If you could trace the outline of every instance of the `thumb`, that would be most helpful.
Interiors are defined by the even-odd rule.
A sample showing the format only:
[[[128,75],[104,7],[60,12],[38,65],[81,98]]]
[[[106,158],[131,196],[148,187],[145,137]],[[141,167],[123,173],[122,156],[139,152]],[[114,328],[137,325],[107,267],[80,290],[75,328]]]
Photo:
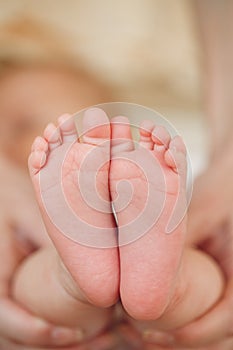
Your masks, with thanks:
[[[189,209],[188,214],[188,229],[187,242],[190,244],[197,244],[205,240],[214,232],[221,226],[224,220],[224,205],[221,204],[220,197],[221,196],[215,188],[208,184],[208,180],[203,174],[203,178],[198,179],[194,185],[194,190]]]
[[[232,301],[233,281],[231,281],[222,300],[211,310],[205,315],[201,318],[195,321],[181,329],[172,332],[176,343],[183,346],[187,346],[194,347],[203,346],[219,342],[223,340],[233,336],[232,313]]]

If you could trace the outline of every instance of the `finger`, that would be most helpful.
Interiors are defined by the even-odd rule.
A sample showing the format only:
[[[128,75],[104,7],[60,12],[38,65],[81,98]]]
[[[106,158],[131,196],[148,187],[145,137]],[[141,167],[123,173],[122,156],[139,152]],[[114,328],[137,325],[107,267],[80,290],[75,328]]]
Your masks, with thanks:
[[[226,205],[220,204],[218,200],[215,199],[219,197],[222,198],[222,194],[214,190],[216,186],[215,183],[208,186],[208,181],[204,178],[207,175],[203,175],[202,179],[198,179],[194,185],[194,189],[192,198],[189,209],[188,228],[188,233],[187,239],[189,243],[198,243],[201,241],[205,240],[212,231],[215,231],[216,227],[221,226],[225,218],[225,213],[227,210]],[[215,215],[212,214],[215,213]]]
[[[1,239],[0,250],[0,254],[1,258],[4,263],[0,264],[0,280],[1,286],[3,283],[4,280],[5,284],[9,281],[16,268],[24,256],[21,251],[19,246],[16,241],[14,236],[10,228],[7,224],[6,222],[2,222],[3,219],[1,217],[0,224],[0,235]]]
[[[232,337],[228,339],[227,339],[223,342],[217,345],[219,346],[215,348],[217,349],[213,349],[214,350],[232,350],[233,348],[233,337]],[[212,349],[208,349],[211,350],[212,350]]]
[[[180,348],[168,347],[166,347],[166,348],[156,344],[148,344],[144,346],[143,349],[146,350],[181,350]],[[186,348],[185,350],[190,350]],[[200,350],[199,348],[198,350]]]
[[[193,205],[192,203],[189,209],[188,222],[188,226],[187,243],[190,245],[195,245],[199,244],[203,242],[207,239],[212,236],[212,234],[216,232],[216,229],[220,230],[224,222],[226,216],[226,212],[221,212],[217,209],[212,209],[210,210],[207,206],[205,210],[203,207],[197,209],[193,209]],[[213,217],[213,213],[217,213],[214,215]]]
[[[17,344],[10,341],[6,339],[2,338],[0,338],[0,350],[80,350],[80,346],[79,345],[60,347],[48,347],[50,348],[45,347],[31,346],[27,346],[23,344]]]
[[[118,326],[118,330],[119,334],[129,346],[130,346],[134,349],[144,349],[143,344],[144,343],[140,334],[130,325],[126,323],[122,323],[122,324]]]
[[[207,347],[206,346],[204,347],[199,348],[199,346],[197,350],[232,350],[233,348],[233,338],[229,338],[224,340],[223,341]]]
[[[232,350],[233,348],[233,338],[230,338],[218,343],[217,343],[213,345],[201,347],[189,348],[191,347],[187,348],[186,346],[181,348],[180,344],[176,347],[172,346],[173,347],[163,347],[159,345],[155,344],[145,344],[143,348],[145,350],[193,350],[191,349],[200,350]]]
[[[77,330],[72,330],[61,327],[55,327],[46,322],[31,315],[11,301],[10,299],[2,299],[0,302],[0,335],[9,339],[17,343],[22,343],[28,345],[35,345],[39,346],[50,345],[52,346],[57,345],[64,345],[76,343],[80,340],[80,332]]]
[[[233,338],[229,338],[222,342],[217,344],[217,345],[213,347],[215,348],[210,348],[206,350],[232,350],[233,348]],[[207,349],[202,349],[205,350]]]
[[[204,316],[198,320],[183,328],[172,333],[175,339],[175,343],[179,344],[183,346],[188,346],[192,347],[203,346],[211,344],[217,343],[229,337],[233,336],[233,304],[232,300],[233,290],[233,279],[229,284],[226,292],[221,301],[208,313]]]
[[[16,167],[11,164],[7,163],[4,168],[1,172],[1,178],[3,186],[1,188],[1,199],[4,204],[1,211],[4,210],[5,216],[11,222],[16,224],[27,232],[37,232],[38,234],[44,231],[44,230],[37,206],[33,194],[30,184],[29,178],[27,178],[23,172]],[[12,210],[12,205],[15,205],[20,202],[21,206],[17,206],[17,210]],[[2,179],[2,176],[5,172],[5,175]],[[0,164],[0,168],[2,168],[2,164]],[[4,217],[0,218],[4,220]]]
[[[116,332],[112,331],[109,331],[105,333],[100,335],[86,343],[79,346],[77,350],[101,350],[118,349],[118,346],[120,346],[120,339],[117,336]],[[120,349],[122,347],[119,347],[119,348]]]

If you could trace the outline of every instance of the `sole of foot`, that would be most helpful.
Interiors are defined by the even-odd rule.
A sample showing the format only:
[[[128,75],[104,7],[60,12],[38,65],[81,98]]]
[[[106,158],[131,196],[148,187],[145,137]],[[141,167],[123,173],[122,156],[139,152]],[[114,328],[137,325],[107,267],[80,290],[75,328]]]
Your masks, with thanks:
[[[186,228],[185,212],[186,208],[186,151],[182,139],[178,136],[171,138],[165,127],[155,125],[150,121],[143,121],[140,128],[140,139],[137,149],[133,143],[128,119],[124,117],[116,117],[111,120],[112,138],[110,180],[111,195],[116,213],[118,225],[120,264],[120,294],[123,306],[131,317],[140,320],[154,320],[159,318],[164,312],[174,292],[185,240]]]
[[[108,180],[110,161],[110,123],[105,113],[101,109],[93,108],[85,112],[83,119],[82,141],[77,135],[77,131],[73,117],[69,115],[64,115],[58,118],[58,125],[50,124],[46,127],[43,137],[37,137],[32,146],[32,150],[29,160],[29,169],[36,196],[47,231],[60,256],[62,264],[71,275],[83,299],[87,300],[96,306],[105,307],[113,305],[118,300],[119,280],[119,261],[117,245],[116,226],[114,218],[111,212],[111,207]],[[93,206],[90,202],[90,189],[85,187],[85,179],[93,182],[91,189],[95,189]],[[99,242],[95,231],[104,233]],[[109,241],[105,243],[106,236]],[[82,241],[90,243],[86,245]]]

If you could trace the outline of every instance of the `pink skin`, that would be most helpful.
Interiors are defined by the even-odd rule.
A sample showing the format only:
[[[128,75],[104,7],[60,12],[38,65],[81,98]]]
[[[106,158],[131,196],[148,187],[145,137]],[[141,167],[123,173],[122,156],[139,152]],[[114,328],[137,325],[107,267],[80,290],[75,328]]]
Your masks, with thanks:
[[[103,111],[98,109],[91,109],[84,115],[83,128],[84,134],[82,143],[78,138],[73,118],[68,115],[64,115],[58,119],[58,127],[50,123],[45,130],[43,138],[36,138],[32,148],[32,152],[29,158],[29,168],[36,195],[47,230],[64,264],[81,290],[83,299],[90,301],[94,306],[107,307],[115,304],[118,298],[119,278],[118,251],[116,247],[116,231],[114,218],[111,212],[108,185],[108,179],[110,152],[110,125],[107,117]],[[82,231],[82,235],[89,235],[95,227],[103,227],[107,230],[112,240],[112,248],[104,249],[85,246],[69,238],[55,226],[48,216],[47,211],[42,202],[41,194],[50,196],[50,190],[54,190],[56,194],[60,185],[58,174],[63,160],[62,184],[66,196],[69,200],[69,204],[79,217],[87,223],[86,232]],[[90,207],[83,198],[77,183],[77,174],[82,166],[82,162],[86,155],[94,149],[98,150],[99,162],[86,162],[84,171],[88,174],[97,174],[98,192],[108,206],[104,213]],[[69,151],[64,161],[64,149]],[[56,195],[51,205],[56,206]],[[77,220],[77,234],[80,229]],[[41,181],[41,174],[46,181]]]
[[[114,117],[110,124],[106,115],[102,110],[95,108],[85,112],[83,120],[83,136],[77,140],[77,134],[73,118],[68,115],[59,117],[57,129],[52,123],[45,129],[44,138],[37,138],[33,144],[29,164],[30,173],[46,228],[60,256],[59,263],[62,273],[60,282],[67,283],[66,288],[83,306],[91,304],[100,307],[95,314],[99,322],[99,312],[115,304],[119,297],[130,321],[138,331],[147,333],[147,341],[161,340],[161,334],[156,333],[157,328],[165,331],[181,327],[205,313],[221,296],[223,285],[223,277],[217,265],[202,252],[184,246],[186,233],[186,156],[184,144],[179,136],[171,138],[165,128],[146,121],[141,124],[139,147],[135,148],[131,135],[128,119],[124,117]],[[97,232],[97,236],[102,229],[107,230],[109,249],[104,249],[82,245],[79,239],[91,237]],[[70,223],[78,234],[71,238],[63,200],[64,196],[67,201],[65,205],[82,219]],[[118,242],[116,232],[116,225],[111,209],[111,200],[114,206],[118,230]],[[54,221],[50,219],[51,209],[55,212]],[[87,313],[77,308],[82,318]],[[49,261],[53,257],[48,254]],[[41,267],[40,260],[37,266]]]
[[[156,319],[160,317],[169,303],[171,295],[175,287],[176,277],[179,268],[185,236],[185,219],[181,222],[171,234],[164,234],[172,215],[178,195],[182,197],[181,202],[185,203],[185,185],[186,171],[185,148],[180,137],[171,138],[164,127],[156,127],[148,121],[143,122],[140,132],[141,138],[138,149],[134,150],[129,124],[126,117],[116,117],[111,121],[112,135],[110,179],[110,191],[117,215],[119,230],[121,279],[120,284],[120,291],[122,303],[129,314],[134,317],[142,320]],[[43,138],[36,138],[32,148],[32,153],[29,159],[29,167],[37,198],[47,230],[63,262],[83,293],[81,297],[88,300],[94,305],[104,307],[113,305],[118,298],[119,282],[119,261],[117,248],[102,249],[86,247],[63,235],[51,221],[43,204],[46,195],[52,198],[51,206],[56,206],[59,181],[58,175],[61,165],[58,160],[64,159],[64,148],[69,149],[68,154],[63,163],[63,189],[72,209],[78,208],[78,215],[87,220],[93,219],[93,223],[99,227],[108,227],[110,235],[115,233],[115,224],[109,207],[109,213],[103,213],[90,208],[82,198],[81,190],[77,185],[77,172],[81,169],[83,159],[95,148],[101,149],[103,156],[98,165],[93,170],[93,163],[86,165],[85,172],[94,172],[97,176],[97,185],[100,195],[110,203],[109,191],[107,186],[109,171],[110,147],[108,141],[110,137],[110,127],[107,117],[103,111],[96,109],[87,111],[84,117],[83,128],[85,132],[82,143],[77,140],[77,134],[74,122],[67,114],[59,118],[57,129],[53,124],[49,124],[45,130]],[[140,239],[128,225],[126,234],[131,241],[131,234],[133,243],[124,245],[123,239],[123,226],[128,223],[143,210],[147,199],[147,180],[135,164],[130,161],[142,159],[148,155],[149,165],[152,160],[152,165],[149,169],[153,177],[150,189],[153,198],[165,199],[165,203],[154,202],[152,208],[157,207],[162,210],[162,214],[145,235],[139,231]],[[121,211],[126,203],[119,203],[128,196],[125,187],[116,200],[117,185],[123,179],[127,179],[131,184],[135,192],[132,203]],[[162,170],[162,178],[154,175],[158,165]],[[141,247],[144,247],[148,259],[144,259]],[[90,233],[89,225],[86,225],[86,235]],[[89,276],[98,276],[94,280],[90,280]],[[98,173],[98,167],[106,163]],[[124,156],[128,159],[116,159]],[[154,166],[153,160],[158,160]],[[161,196],[162,191],[165,197]]]
[[[152,320],[160,317],[169,303],[171,295],[175,287],[177,273],[179,269],[184,243],[186,228],[185,219],[180,222],[171,234],[165,234],[166,229],[177,199],[185,205],[186,158],[184,144],[179,136],[172,139],[164,127],[155,126],[149,121],[143,121],[140,132],[141,138],[138,149],[134,149],[128,120],[124,117],[116,117],[111,120],[112,131],[111,168],[110,176],[111,192],[117,215],[119,232],[120,252],[120,267],[121,271],[120,290],[121,299],[125,309],[133,318],[144,320]],[[145,148],[150,157],[148,171],[153,175],[157,169],[156,178],[154,175],[149,179],[151,183],[149,196],[156,199],[152,208],[161,208],[161,213],[155,213],[159,217],[143,236],[143,223],[134,223],[146,205],[148,185],[148,180],[137,165],[138,160],[145,156]],[[125,195],[128,188],[120,184],[122,179],[127,179],[133,189],[133,197],[129,204],[122,209]],[[132,222],[132,232],[130,223],[127,228],[127,235],[131,235],[132,242],[125,242],[125,230],[123,226]],[[158,165],[162,171],[162,176],[158,170]],[[142,235],[138,240],[134,238]],[[161,191],[166,197],[161,196]],[[153,211],[148,214],[153,216]]]

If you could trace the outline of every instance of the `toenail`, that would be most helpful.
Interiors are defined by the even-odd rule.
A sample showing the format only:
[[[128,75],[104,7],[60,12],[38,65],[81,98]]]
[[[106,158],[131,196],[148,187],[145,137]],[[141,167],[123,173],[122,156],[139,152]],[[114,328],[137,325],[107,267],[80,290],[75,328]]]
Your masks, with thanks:
[[[148,342],[153,343],[160,345],[168,346],[169,345],[173,345],[175,341],[175,338],[171,335],[165,332],[151,330],[149,329],[143,332],[143,339]]]
[[[170,151],[172,151],[177,152],[177,147],[175,145],[171,145],[170,147]]]
[[[52,332],[52,337],[54,341],[61,342],[78,342],[82,341],[84,337],[84,333],[83,332],[81,329],[71,330],[67,328],[60,327],[56,327]]]
[[[75,337],[77,341],[82,341],[84,338],[84,332],[80,329],[79,329],[75,331]]]
[[[35,320],[35,324],[38,328],[39,329],[46,329],[48,327],[48,323],[42,319],[38,318],[36,319]]]

